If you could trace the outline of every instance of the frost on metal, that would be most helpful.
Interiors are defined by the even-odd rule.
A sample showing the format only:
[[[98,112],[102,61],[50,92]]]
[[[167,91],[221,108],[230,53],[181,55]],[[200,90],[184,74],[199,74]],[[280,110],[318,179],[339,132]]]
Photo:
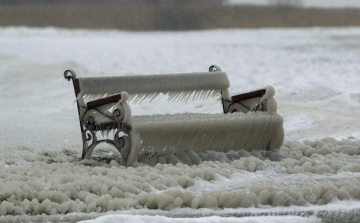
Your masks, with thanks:
[[[210,67],[209,72],[128,76],[76,78],[74,71],[65,71],[65,79],[73,80],[79,113],[80,124],[83,141],[83,158],[90,158],[93,151],[98,144],[104,142],[111,144],[117,148],[128,166],[137,162],[139,157],[150,156],[159,156],[165,154],[175,154],[179,152],[202,152],[209,150],[220,152],[227,152],[231,150],[264,150],[279,149],[284,139],[283,118],[276,113],[277,107],[274,97],[275,89],[270,86],[231,97],[228,89],[230,85],[227,74],[215,65]],[[136,103],[145,100],[153,101],[160,93],[168,96],[168,102],[186,102],[190,100],[205,100],[210,97],[220,97],[224,114],[205,114],[193,113],[132,116],[129,102]],[[96,132],[102,132],[105,138],[98,140]],[[109,133],[113,129],[112,139],[109,139]]]

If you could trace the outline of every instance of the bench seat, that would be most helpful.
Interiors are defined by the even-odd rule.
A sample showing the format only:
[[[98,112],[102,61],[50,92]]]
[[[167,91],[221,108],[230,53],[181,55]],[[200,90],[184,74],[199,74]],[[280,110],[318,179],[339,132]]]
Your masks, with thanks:
[[[131,126],[139,135],[141,139],[141,145],[139,155],[151,152],[159,155],[173,153],[179,150],[188,151],[202,152],[209,150],[220,152],[226,152],[230,150],[245,150],[249,151],[258,150],[268,150],[272,148],[280,148],[283,140],[283,119],[278,113],[253,113],[213,114],[183,113],[181,114],[151,115],[139,116],[133,116],[131,122]]]

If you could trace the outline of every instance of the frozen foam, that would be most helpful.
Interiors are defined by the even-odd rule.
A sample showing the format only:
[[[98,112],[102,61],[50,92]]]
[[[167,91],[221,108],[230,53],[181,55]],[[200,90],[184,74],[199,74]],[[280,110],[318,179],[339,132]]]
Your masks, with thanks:
[[[9,215],[26,214],[30,215],[45,214],[50,215],[71,213],[79,211],[86,212],[104,212],[135,208],[142,208],[169,210],[176,208],[243,208],[267,206],[302,206],[312,204],[324,205],[339,200],[356,200],[360,198],[360,175],[357,155],[350,155],[354,153],[358,154],[360,142],[355,140],[345,140],[323,139],[318,141],[307,141],[303,143],[292,143],[286,142],[278,152],[277,158],[273,160],[255,153],[248,153],[238,159],[226,162],[218,162],[224,154],[217,156],[212,152],[212,160],[204,161],[197,165],[188,165],[183,163],[171,164],[164,164],[158,163],[153,167],[144,164],[133,168],[125,168],[111,160],[108,164],[92,161],[68,162],[61,154],[51,157],[52,163],[48,164],[41,161],[25,162],[9,165],[0,172],[1,176],[4,180],[0,192],[4,199],[0,205],[0,214]],[[316,151],[310,156],[306,156],[306,152],[310,147]],[[325,146],[331,152],[326,155],[320,155]],[[305,151],[301,156],[294,151]],[[341,181],[337,180],[337,175],[341,176]],[[235,150],[228,153],[236,154]],[[219,185],[214,187],[210,185]]]

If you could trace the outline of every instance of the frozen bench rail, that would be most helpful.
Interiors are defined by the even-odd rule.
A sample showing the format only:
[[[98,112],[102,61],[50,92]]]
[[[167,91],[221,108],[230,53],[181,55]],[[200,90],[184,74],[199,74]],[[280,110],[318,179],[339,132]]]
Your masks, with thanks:
[[[110,144],[117,148],[128,166],[137,161],[137,157],[146,154],[158,154],[165,153],[164,147],[169,152],[196,150],[201,151],[205,150],[226,151],[233,149],[275,149],[280,148],[284,137],[282,117],[276,113],[277,106],[274,97],[275,91],[271,86],[261,89],[237,95],[231,97],[228,90],[230,84],[226,73],[214,64],[209,68],[209,72],[147,75],[100,77],[81,77],[77,78],[75,72],[71,70],[65,70],[64,76],[67,81],[72,80],[77,101],[78,112],[83,143],[82,158],[90,159],[92,152],[97,145],[103,142]],[[132,101],[152,100],[160,94],[164,94],[168,96],[169,101],[185,101],[193,99],[205,99],[209,97],[220,96],[224,114],[197,114],[191,113],[167,115],[154,115],[132,116],[130,107],[127,102]],[[106,138],[98,140],[96,133],[100,131],[109,131],[113,129],[115,133],[112,139]]]

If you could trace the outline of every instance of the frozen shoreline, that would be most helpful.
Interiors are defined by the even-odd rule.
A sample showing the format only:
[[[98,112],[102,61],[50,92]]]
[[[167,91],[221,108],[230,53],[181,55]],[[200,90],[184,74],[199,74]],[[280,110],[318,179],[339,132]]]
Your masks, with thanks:
[[[0,206],[1,213],[16,214],[0,218],[5,221],[36,221],[40,219],[75,221],[95,218],[104,214],[136,215],[160,215],[169,217],[230,216],[236,217],[271,213],[306,216],[314,209],[318,210],[316,217],[329,220],[350,217],[358,217],[360,189],[359,176],[360,130],[360,93],[358,89],[360,65],[360,32],[360,28],[225,30],[190,32],[145,33],[50,29],[0,28],[0,49],[0,80],[1,104],[0,121],[3,126],[0,131],[0,162],[5,168],[1,171],[0,190],[3,199]],[[239,93],[272,84],[277,91],[275,96],[279,106],[278,113],[284,117],[285,141],[280,153],[266,159],[260,154],[232,153],[225,159],[224,154],[207,154],[202,164],[189,167],[182,164],[173,165],[143,166],[125,169],[118,164],[119,159],[113,151],[106,147],[94,151],[97,160],[86,162],[79,160],[81,144],[73,88],[63,80],[62,73],[65,69],[73,69],[81,76],[97,75],[134,74],[204,71],[213,63],[218,64],[229,76],[232,93]],[[161,100],[151,104],[131,105],[135,114],[152,114],[174,112],[172,106],[164,107]],[[221,113],[221,105],[217,100],[196,104],[198,110],[204,113]],[[224,189],[223,197],[248,197],[226,204],[235,209],[228,210],[219,193]],[[176,112],[190,112],[193,104],[184,104]],[[120,203],[127,210],[97,214],[84,212],[120,210]],[[152,200],[152,194],[164,196],[163,202]],[[148,206],[162,207],[166,210],[148,210]],[[106,194],[110,194],[114,204],[109,205]],[[259,202],[266,201],[270,203],[264,209]],[[138,216],[138,222],[152,220]],[[303,222],[316,222],[320,219],[314,218]],[[283,222],[277,217],[269,222]],[[255,217],[254,221],[261,222],[263,218]],[[168,223],[172,219],[160,219]],[[123,183],[115,186],[116,181]],[[112,158],[116,160],[107,164]]]

